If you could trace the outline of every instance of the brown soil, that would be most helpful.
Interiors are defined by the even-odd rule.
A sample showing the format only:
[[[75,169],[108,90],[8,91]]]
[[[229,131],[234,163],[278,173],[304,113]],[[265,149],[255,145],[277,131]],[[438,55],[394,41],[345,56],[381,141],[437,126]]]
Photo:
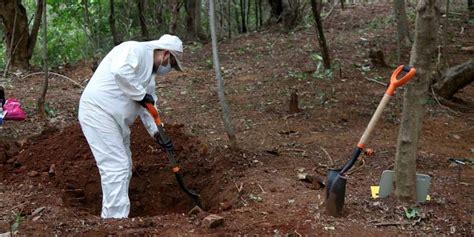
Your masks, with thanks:
[[[404,208],[413,206],[397,202],[393,197],[380,200],[370,198],[370,185],[377,185],[382,171],[393,167],[403,96],[403,88],[392,98],[368,143],[376,154],[368,157],[363,155],[349,176],[343,218],[328,217],[324,211],[325,190],[319,185],[298,181],[297,173],[306,173],[324,182],[327,168],[340,166],[346,161],[385,91],[385,87],[366,79],[377,79],[385,83],[394,68],[361,67],[370,66],[368,53],[373,47],[382,50],[389,65],[395,65],[395,27],[386,14],[390,6],[382,4],[355,5],[344,11],[336,9],[326,21],[327,37],[333,58],[341,63],[341,73],[335,72],[332,79],[320,79],[311,77],[317,66],[308,57],[319,50],[313,27],[302,28],[290,34],[283,33],[275,29],[240,36],[220,43],[221,64],[240,149],[228,149],[215,87],[214,72],[207,62],[211,54],[210,45],[190,44],[187,49],[187,70],[183,73],[170,73],[170,77],[158,79],[159,103],[168,133],[173,139],[187,185],[200,193],[207,211],[225,217],[224,225],[213,229],[204,226],[200,216],[186,215],[192,206],[190,199],[178,188],[165,156],[138,122],[132,129],[133,176],[130,191],[132,205],[131,218],[123,220],[100,220],[99,215],[101,195],[98,171],[78,124],[76,110],[81,88],[58,78],[52,78],[49,100],[55,114],[46,124],[34,117],[35,92],[41,83],[41,77],[5,81],[8,93],[22,100],[29,119],[23,122],[8,122],[0,129],[0,233],[9,231],[17,215],[23,217],[18,230],[21,235],[110,235],[241,235],[245,234],[284,235],[288,234],[362,236],[399,235],[472,235],[474,196],[474,170],[471,165],[452,165],[449,158],[472,159],[474,146],[474,85],[469,85],[456,95],[456,99],[439,105],[433,97],[428,101],[417,158],[417,172],[432,175],[430,202],[417,205],[421,215],[413,219],[406,218]],[[448,65],[455,65],[473,57],[458,49],[473,44],[474,32],[462,15],[452,19],[450,31],[452,38],[445,51]],[[83,85],[91,74],[88,63],[84,63],[60,71]],[[297,91],[301,113],[288,114],[289,102],[293,91]],[[409,48],[403,48],[401,61],[408,62]],[[458,31],[460,26],[465,27],[463,34]],[[43,207],[41,214],[33,213]],[[453,11],[464,12],[453,6]]]

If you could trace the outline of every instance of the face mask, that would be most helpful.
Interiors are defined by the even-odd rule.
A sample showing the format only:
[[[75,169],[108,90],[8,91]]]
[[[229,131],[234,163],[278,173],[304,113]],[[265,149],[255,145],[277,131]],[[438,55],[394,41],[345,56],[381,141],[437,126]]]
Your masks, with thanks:
[[[171,66],[169,58],[168,57],[168,62],[167,66],[162,66],[161,64],[158,68],[157,73],[158,75],[162,75],[166,74],[171,71]]]

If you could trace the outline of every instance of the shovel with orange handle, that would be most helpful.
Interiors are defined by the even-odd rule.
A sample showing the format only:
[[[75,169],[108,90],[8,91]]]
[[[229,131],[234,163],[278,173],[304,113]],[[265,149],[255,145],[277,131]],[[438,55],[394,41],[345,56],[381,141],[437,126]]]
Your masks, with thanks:
[[[345,190],[347,179],[345,174],[355,163],[365,147],[370,135],[375,127],[376,124],[381,116],[383,110],[386,106],[389,100],[394,94],[396,89],[410,80],[415,75],[416,71],[414,67],[401,65],[392,73],[389,85],[383,97],[371,119],[360,140],[353,152],[350,159],[345,164],[345,165],[338,169],[332,169],[328,171],[326,186],[326,211],[328,215],[335,216],[341,216],[345,197]]]
[[[194,204],[202,209],[202,205],[200,195],[196,193],[192,190],[188,189],[183,180],[180,167],[174,155],[174,149],[166,149],[167,157],[171,164],[172,168],[172,172],[174,173],[179,186],[188,196],[190,196]],[[158,112],[154,106],[150,103],[146,103],[146,108],[153,118],[158,129],[159,135],[164,142],[169,139],[164,131],[162,122]]]

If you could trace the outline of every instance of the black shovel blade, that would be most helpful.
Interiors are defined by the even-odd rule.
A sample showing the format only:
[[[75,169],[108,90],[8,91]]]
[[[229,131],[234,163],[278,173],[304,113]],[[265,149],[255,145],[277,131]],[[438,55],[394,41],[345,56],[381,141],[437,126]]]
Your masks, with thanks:
[[[326,212],[328,215],[337,217],[341,216],[344,204],[345,196],[345,190],[347,179],[339,174],[339,170],[330,170],[328,173],[327,187],[326,194]]]
[[[192,190],[188,189],[184,183],[183,179],[180,173],[175,173],[176,181],[177,179],[178,184],[183,191],[184,192],[190,197],[195,205],[202,209],[203,208],[201,200],[200,195],[196,193]]]

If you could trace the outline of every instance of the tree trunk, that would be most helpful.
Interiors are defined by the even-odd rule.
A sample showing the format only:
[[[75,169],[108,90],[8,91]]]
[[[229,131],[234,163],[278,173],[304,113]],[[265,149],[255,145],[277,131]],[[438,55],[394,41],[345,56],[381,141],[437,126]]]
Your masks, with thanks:
[[[251,5],[251,0],[245,0],[247,1],[246,16],[246,22],[248,30],[249,32],[250,28],[249,30],[250,27],[249,24],[250,26],[250,21]]]
[[[436,4],[437,0],[419,0],[417,7],[415,38],[411,53],[410,63],[417,71],[417,75],[408,84],[404,93],[403,108],[400,127],[397,142],[397,148],[395,162],[395,184],[396,188],[395,193],[398,199],[405,202],[411,202],[415,201],[416,160],[419,137],[421,130],[424,113],[424,109],[428,99],[428,91],[430,84],[433,66],[436,58],[436,47],[437,43],[440,13],[439,8]]]
[[[318,35],[318,40],[320,48],[321,48],[324,66],[326,69],[330,69],[331,67],[330,59],[327,46],[326,41],[324,34],[323,27],[318,6],[316,2],[316,0],[311,0],[311,2],[312,10],[315,21],[316,28]],[[320,0],[318,0],[318,4],[321,4]]]
[[[229,106],[228,105],[225,98],[224,81],[221,74],[218,53],[215,26],[214,0],[209,0],[209,21],[211,34],[212,46],[213,62],[216,75],[218,90],[218,95],[220,103],[223,113],[223,119],[224,125],[227,135],[229,139],[230,145],[232,148],[236,148],[237,144],[236,143],[236,137],[232,123]]]
[[[188,38],[193,39],[199,39],[203,38],[202,35],[202,31],[200,21],[200,16],[201,0],[186,0],[186,2],[185,6],[187,15],[186,22],[186,26],[188,37]]]
[[[304,16],[303,12],[306,7],[306,4],[304,0],[283,0],[282,3],[283,9],[282,18],[284,25],[285,29],[289,31],[290,30],[294,29],[299,23],[303,21],[303,16]]]
[[[224,15],[225,11],[224,9],[224,5],[223,3],[219,3],[219,2],[218,0],[218,5],[220,9],[219,12],[219,27],[217,31],[218,32],[219,32],[223,31],[224,27]]]
[[[468,10],[470,11],[471,15],[473,14],[474,10],[474,0],[468,0]]]
[[[144,0],[138,0],[137,4],[138,6],[138,12],[140,24],[142,37],[144,40],[148,40],[149,38],[149,34],[148,29],[146,24],[146,20],[144,14]]]
[[[89,5],[89,1],[87,0],[82,0],[82,2],[84,9],[84,27],[84,31],[89,40],[90,44],[89,46],[89,43],[86,47],[87,55],[91,55],[92,54],[96,51],[97,45],[95,33],[93,29],[93,26],[90,19]],[[92,49],[89,47],[90,45]]]
[[[0,2],[0,19],[4,26],[6,43],[6,50],[5,52],[7,64],[13,68],[26,69],[29,67],[29,58],[32,58],[28,53],[30,49],[28,42],[35,43],[30,39],[30,35],[28,27],[28,22],[26,10],[19,0],[4,0]]]
[[[255,4],[254,3],[255,19],[255,28],[258,29],[260,25],[259,24],[259,17],[258,13],[259,15],[258,6],[259,0],[255,0],[254,2]]]
[[[344,10],[344,4],[345,0],[340,0],[341,8],[341,10]]]
[[[460,65],[458,65],[448,69],[442,77],[433,87],[437,94],[446,99],[451,99],[455,93],[456,93],[460,90],[474,81],[474,60],[470,60]]]
[[[120,44],[122,40],[121,39],[120,35],[117,30],[116,28],[115,13],[115,9],[114,0],[110,0],[110,12],[109,19],[108,19],[113,39],[114,45],[116,45]]]
[[[241,33],[242,33],[242,30],[240,22],[240,17],[238,9],[240,9],[237,6],[236,0],[233,0],[234,11],[236,22],[236,24],[238,28],[238,32]]]
[[[246,11],[245,13],[246,7],[246,5],[245,0],[240,0],[240,5],[241,21],[242,25],[241,26],[241,31],[242,33],[246,33],[247,32],[246,15]]]
[[[163,10],[165,5],[161,0],[159,1],[152,1],[157,5],[156,9],[157,9],[155,13],[157,14],[153,16],[156,17],[157,27],[160,28],[160,27],[165,28],[162,26],[166,24],[166,23],[163,16]]]
[[[261,0],[257,0],[259,7],[258,5],[259,16],[260,28],[263,24],[263,17],[262,2]]]
[[[400,58],[401,50],[402,46],[405,46],[410,45],[410,39],[408,27],[408,21],[406,13],[405,0],[394,0],[394,10],[395,18],[397,22],[397,61],[400,62]]]
[[[47,12],[46,1],[44,1],[43,4],[43,58],[43,69],[45,73],[44,74],[44,82],[41,95],[39,99],[38,100],[38,115],[40,119],[45,119],[46,115],[45,104],[49,81],[48,78],[48,54],[47,33]]]
[[[170,34],[175,34],[176,32],[177,25],[179,14],[180,9],[182,5],[182,1],[180,0],[172,0],[171,5],[172,3],[172,12],[170,25],[169,30]]]
[[[270,19],[268,19],[272,22],[276,22],[277,23],[281,22],[282,18],[283,8],[283,4],[282,0],[269,0],[269,3],[271,8]]]
[[[232,36],[232,22],[231,13],[232,1],[230,0],[228,0],[227,9],[227,16],[228,30],[227,28],[228,32],[228,38],[230,39]]]
[[[42,20],[43,8],[44,7],[43,0],[37,0],[37,7],[33,24],[30,34],[28,38],[28,59],[29,61],[32,57],[33,53],[36,43],[37,37],[41,24]],[[25,31],[21,34],[27,34],[27,31]]]

